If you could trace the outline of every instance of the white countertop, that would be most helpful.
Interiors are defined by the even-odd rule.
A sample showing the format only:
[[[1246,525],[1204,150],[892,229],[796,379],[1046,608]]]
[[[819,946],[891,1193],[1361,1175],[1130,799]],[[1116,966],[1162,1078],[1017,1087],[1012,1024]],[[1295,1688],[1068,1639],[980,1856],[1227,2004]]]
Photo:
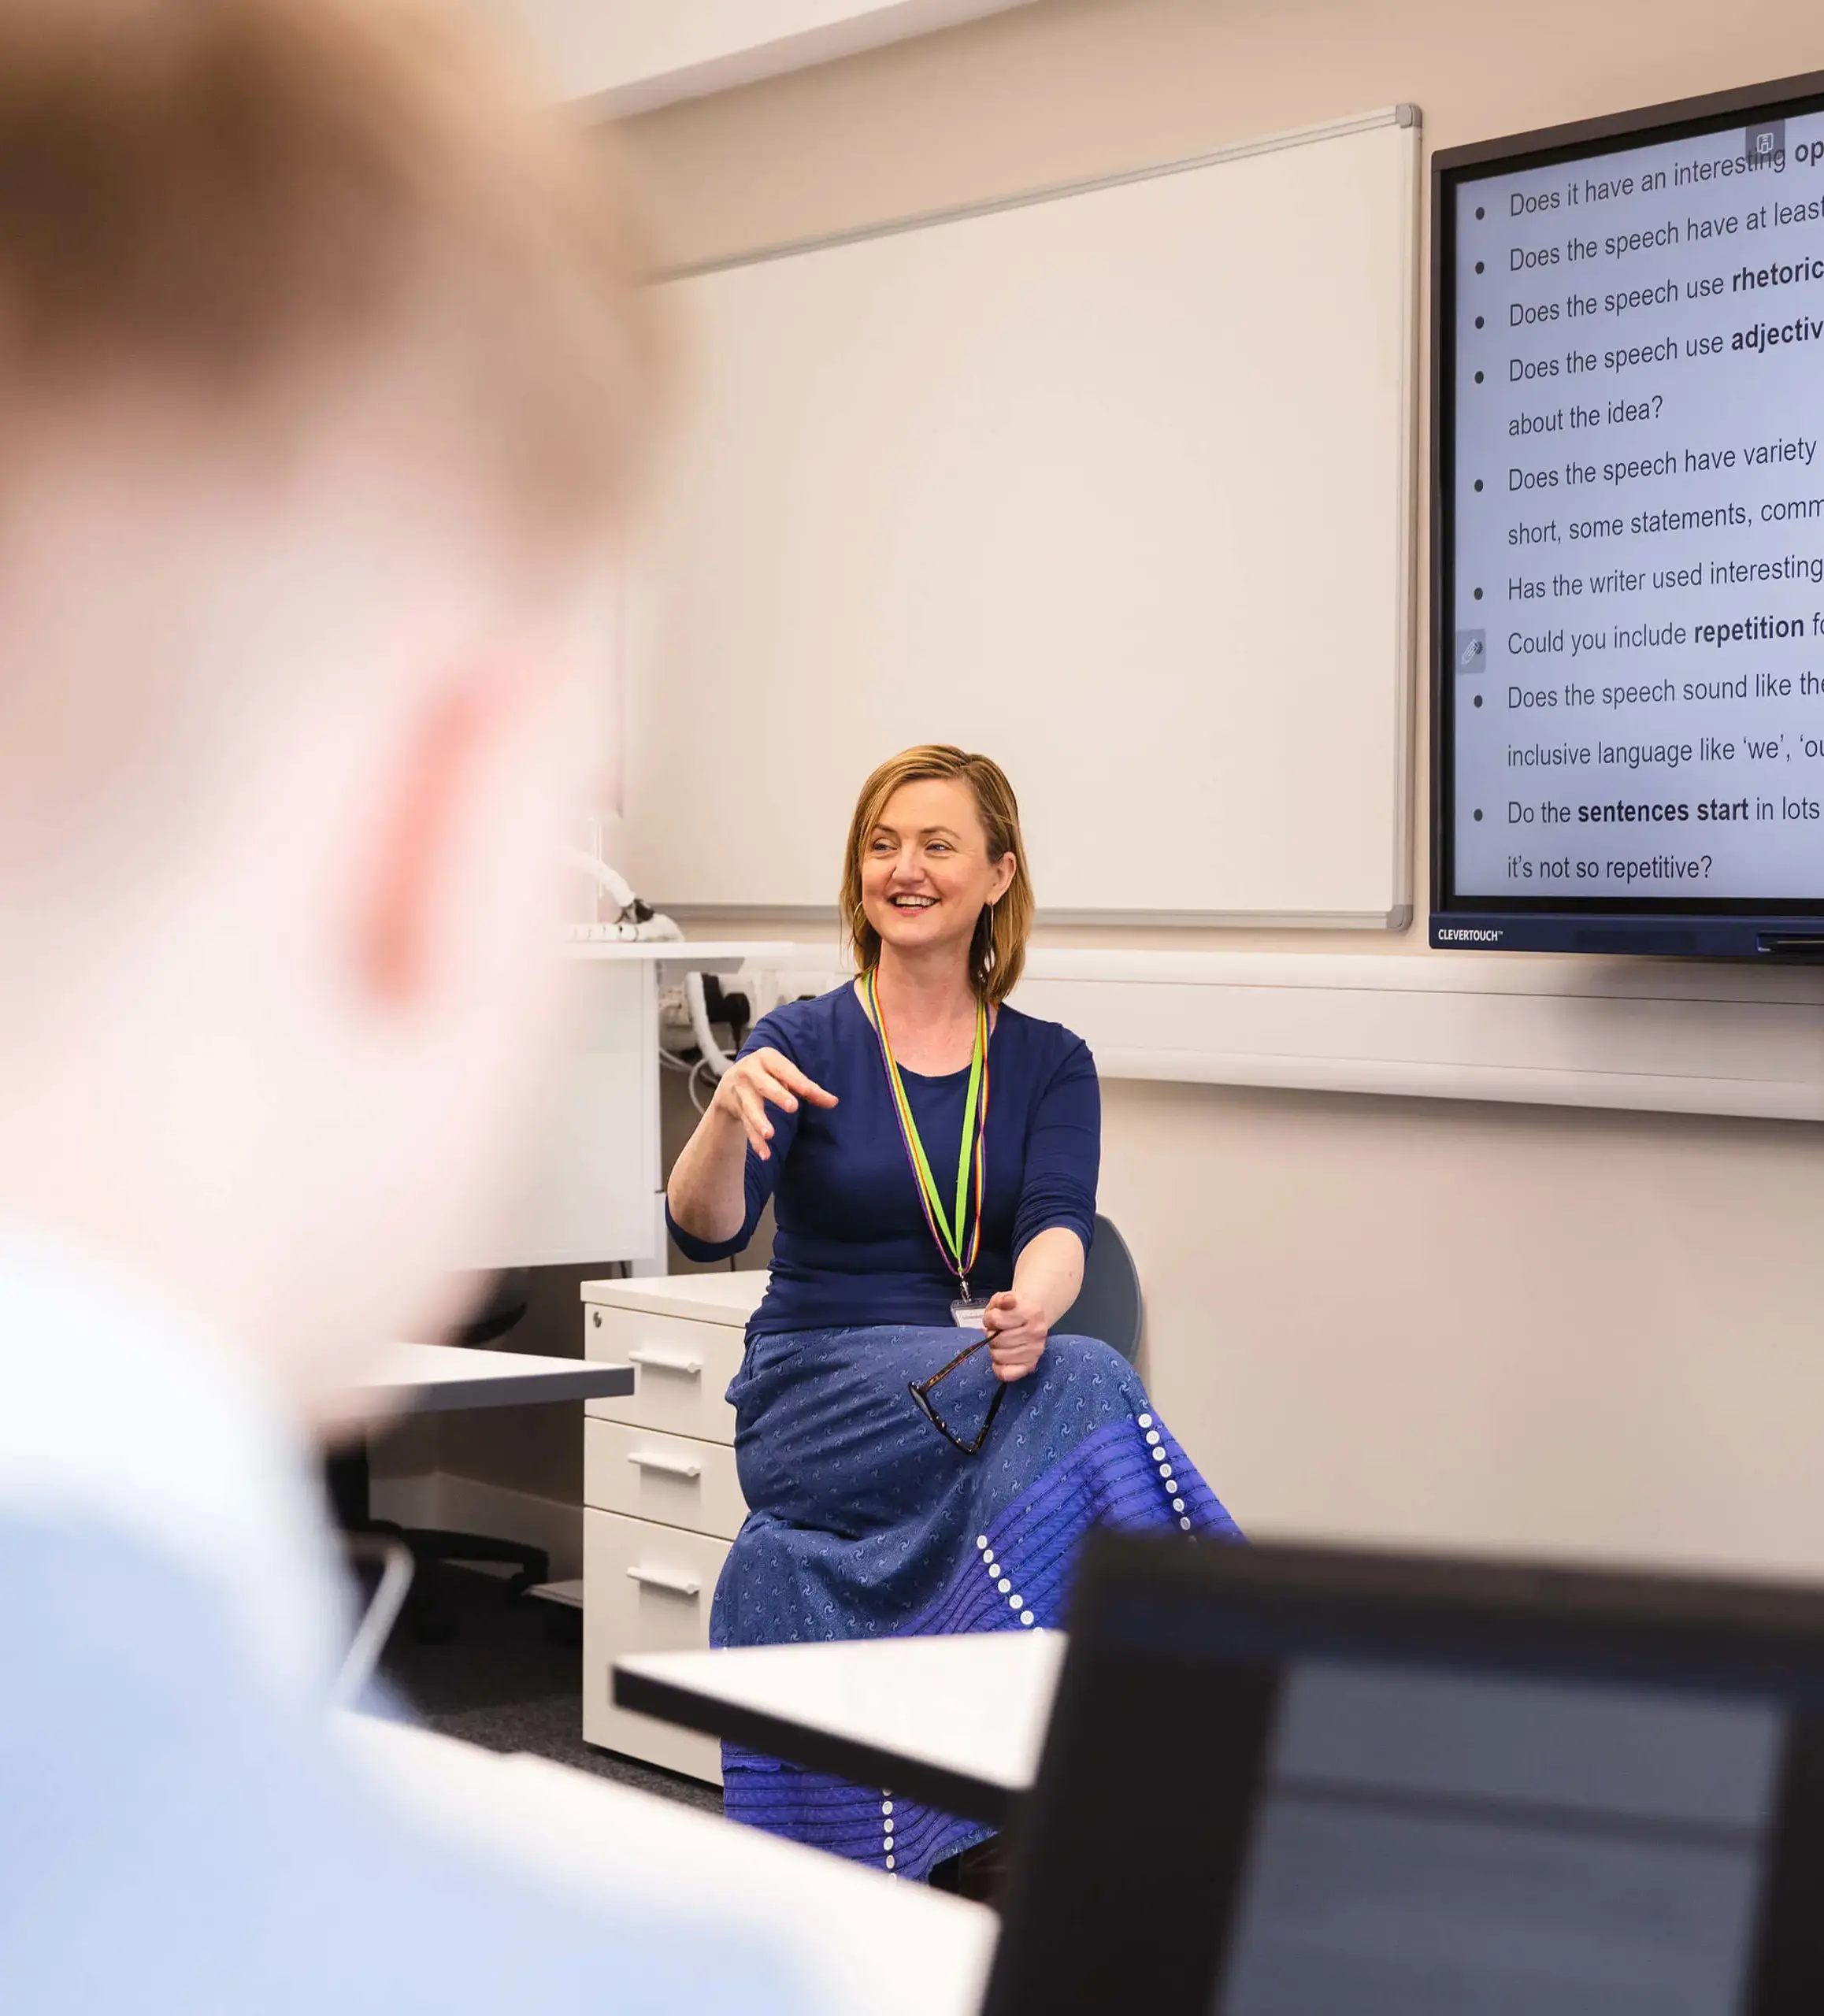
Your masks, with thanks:
[[[786,941],[595,939],[587,935],[592,927],[574,926],[573,935],[561,942],[567,957],[633,962],[672,963],[697,970],[709,967],[735,968],[750,962],[777,965],[788,962],[795,948]]]
[[[582,1302],[650,1314],[743,1327],[765,1294],[769,1275],[762,1269],[738,1272],[720,1271],[585,1281],[579,1286]]]

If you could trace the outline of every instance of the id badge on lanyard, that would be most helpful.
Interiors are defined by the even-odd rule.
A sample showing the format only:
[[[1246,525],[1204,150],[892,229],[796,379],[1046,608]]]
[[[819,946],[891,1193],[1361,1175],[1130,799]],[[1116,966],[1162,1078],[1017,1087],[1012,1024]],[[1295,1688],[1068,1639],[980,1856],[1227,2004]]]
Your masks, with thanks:
[[[931,1169],[891,1044],[878,998],[875,973],[866,976],[865,988],[901,1133],[928,1226],[958,1285],[958,1295],[949,1304],[953,1322],[958,1329],[983,1330],[988,1298],[972,1292],[969,1276],[979,1254],[985,1177],[984,1139],[988,1091],[986,1003],[978,1002],[977,1025],[960,1143],[953,1218],[947,1213]],[[975,1191],[973,1228],[965,1243],[964,1226],[972,1173]]]

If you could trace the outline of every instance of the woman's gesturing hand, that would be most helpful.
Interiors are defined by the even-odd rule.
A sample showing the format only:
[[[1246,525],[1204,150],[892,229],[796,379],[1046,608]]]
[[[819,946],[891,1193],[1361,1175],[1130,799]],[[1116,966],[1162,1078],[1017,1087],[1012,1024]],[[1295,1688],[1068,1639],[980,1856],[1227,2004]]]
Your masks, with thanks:
[[[984,1314],[984,1328],[988,1339],[991,1361],[996,1377],[1003,1382],[1013,1382],[1029,1375],[1044,1352],[1049,1326],[1045,1313],[1030,1296],[1022,1297],[1017,1288],[996,1293],[990,1300]]]
[[[769,1143],[775,1129],[765,1110],[769,1103],[786,1112],[796,1112],[801,1099],[824,1107],[834,1107],[838,1098],[814,1082],[777,1048],[763,1047],[738,1059],[718,1081],[709,1110],[742,1127],[757,1156],[763,1161],[771,1158]]]

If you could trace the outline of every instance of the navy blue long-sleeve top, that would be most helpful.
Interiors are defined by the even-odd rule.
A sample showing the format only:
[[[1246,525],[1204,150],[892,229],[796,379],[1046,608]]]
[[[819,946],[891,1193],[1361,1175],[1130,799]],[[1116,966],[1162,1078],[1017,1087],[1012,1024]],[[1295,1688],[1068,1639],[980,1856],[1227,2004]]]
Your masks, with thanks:
[[[756,1025],[740,1054],[771,1046],[840,1100],[832,1110],[803,1102],[795,1114],[768,1107],[775,1130],[767,1162],[747,1151],[745,1222],[735,1238],[714,1243],[692,1236],[666,1217],[680,1251],[699,1262],[722,1258],[746,1247],[770,1196],[776,1207],[770,1287],[748,1330],[751,1335],[877,1323],[949,1325],[957,1279],[927,1224],[901,1134],[876,1035],[850,984],[820,997],[781,1006]],[[1061,1225],[1077,1233],[1087,1251],[1092,1233],[1099,1156],[1099,1090],[1092,1054],[1081,1040],[1062,1027],[1002,1006],[991,1036],[981,1250],[970,1277],[972,1292],[987,1295],[1010,1287],[1018,1256],[1037,1233]],[[969,1073],[933,1077],[902,1071],[906,1092],[947,1214],[952,1205]]]

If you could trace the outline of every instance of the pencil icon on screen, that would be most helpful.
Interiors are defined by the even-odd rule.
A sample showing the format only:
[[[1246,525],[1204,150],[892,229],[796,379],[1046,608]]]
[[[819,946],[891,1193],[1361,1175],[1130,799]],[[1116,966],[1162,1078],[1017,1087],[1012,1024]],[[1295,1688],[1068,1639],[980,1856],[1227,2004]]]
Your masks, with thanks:
[[[1485,633],[1482,629],[1458,632],[1455,642],[1455,669],[1460,673],[1476,673],[1484,669],[1485,660]]]

